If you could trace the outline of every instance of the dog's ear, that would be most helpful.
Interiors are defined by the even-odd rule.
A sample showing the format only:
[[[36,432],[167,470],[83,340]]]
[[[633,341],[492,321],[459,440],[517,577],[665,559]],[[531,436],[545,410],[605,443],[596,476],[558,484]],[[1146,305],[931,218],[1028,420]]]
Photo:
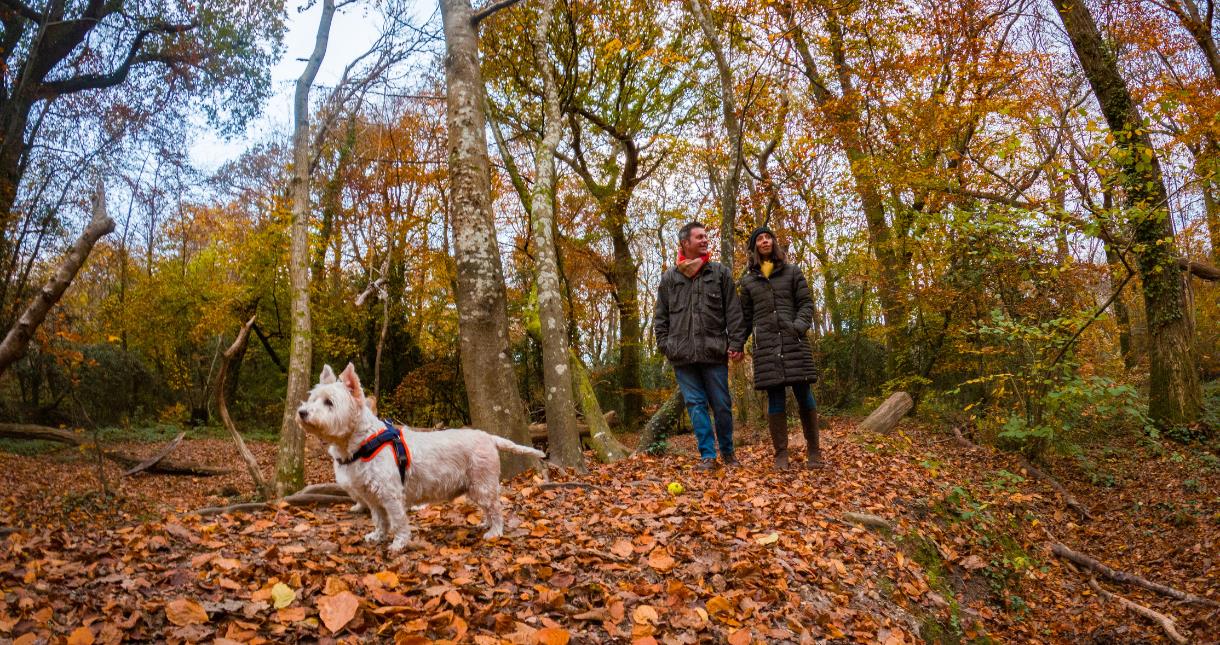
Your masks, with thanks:
[[[357,375],[353,364],[349,362],[338,378],[346,386],[353,398],[359,401],[363,399],[363,393],[360,381]]]
[[[376,397],[371,395],[365,396],[365,404],[373,414],[375,417],[377,414]]]
[[[333,370],[329,364],[325,364],[321,373],[319,383],[325,385],[336,382],[337,379]]]

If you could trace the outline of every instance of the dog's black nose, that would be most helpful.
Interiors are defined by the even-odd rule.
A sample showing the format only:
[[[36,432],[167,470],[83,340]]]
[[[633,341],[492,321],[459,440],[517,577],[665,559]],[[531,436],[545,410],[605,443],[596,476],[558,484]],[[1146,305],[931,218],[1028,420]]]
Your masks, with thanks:
[[[308,411],[304,409],[299,409],[298,413],[301,419],[306,419],[308,416]]]

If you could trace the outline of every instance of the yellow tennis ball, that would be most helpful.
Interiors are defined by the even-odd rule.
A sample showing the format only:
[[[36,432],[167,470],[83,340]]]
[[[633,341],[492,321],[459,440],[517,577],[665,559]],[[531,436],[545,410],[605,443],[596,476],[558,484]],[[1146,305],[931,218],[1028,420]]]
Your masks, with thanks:
[[[684,492],[684,486],[680,483],[676,482],[672,482],[667,485],[667,491],[672,495],[678,495]]]

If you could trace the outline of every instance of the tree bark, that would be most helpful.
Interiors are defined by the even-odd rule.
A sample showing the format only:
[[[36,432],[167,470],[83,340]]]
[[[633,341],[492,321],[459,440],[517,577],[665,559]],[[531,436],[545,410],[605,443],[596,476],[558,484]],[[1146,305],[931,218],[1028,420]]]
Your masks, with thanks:
[[[592,385],[591,379],[581,359],[573,352],[571,356],[571,365],[579,402],[590,431],[589,444],[598,460],[603,463],[612,463],[630,455],[631,451],[624,447],[611,432],[606,417],[602,412]]]
[[[473,425],[522,444],[530,442],[526,417],[509,352],[507,297],[491,202],[490,172],[486,138],[485,91],[479,61],[479,43],[469,0],[440,0],[446,48],[445,58],[451,218],[456,265],[456,296],[459,318],[460,359]],[[502,453],[502,477],[511,477],[534,465],[533,459]]]
[[[911,373],[913,367],[907,357],[906,347],[908,307],[903,295],[905,280],[905,263],[899,252],[895,233],[887,219],[883,199],[874,172],[872,158],[862,141],[863,129],[852,76],[844,51],[843,32],[837,13],[832,10],[828,12],[826,22],[834,70],[840,86],[840,95],[834,94],[820,73],[802,31],[795,23],[789,9],[782,9],[791,26],[793,42],[801,60],[802,71],[809,81],[812,94],[820,107],[835,124],[835,135],[847,158],[855,192],[860,200],[870,244],[879,265],[878,296],[882,308],[888,357],[888,371],[891,378]]]
[[[232,437],[243,460],[259,495],[266,499],[270,497],[272,491],[264,479],[256,458],[246,445],[229,414],[226,398],[226,381],[235,358],[244,352],[250,332],[256,319],[252,316],[239,332],[231,346],[224,351],[216,385],[218,414]]]
[[[35,332],[45,319],[49,311],[60,299],[87,259],[99,239],[114,230],[116,224],[107,214],[106,210],[104,186],[99,183],[94,196],[92,218],[61,262],[55,273],[34,298],[0,344],[0,374],[4,373],[12,364],[24,355]]]
[[[623,422],[625,428],[634,429],[640,421],[643,405],[643,396],[641,375],[642,329],[640,322],[638,290],[639,269],[638,264],[632,254],[626,232],[627,210],[630,192],[619,190],[605,201],[606,225],[611,238],[614,258],[611,272],[619,318],[619,363],[617,373],[619,385],[623,394]]]
[[[1201,412],[1202,392],[1198,374],[1192,313],[1188,307],[1183,278],[1177,266],[1177,255],[1161,168],[1150,138],[1112,52],[1108,49],[1086,4],[1077,0],[1056,1],[1056,7],[1079,61],[1099,103],[1115,142],[1120,185],[1123,189],[1142,282],[1150,349],[1149,416],[1164,427],[1196,422]]]
[[[575,410],[567,331],[554,235],[554,211],[556,183],[555,151],[564,133],[555,72],[547,54],[547,36],[554,9],[554,0],[546,0],[541,6],[532,36],[536,63],[543,80],[544,135],[538,148],[536,175],[531,198],[531,222],[537,265],[537,284],[540,330],[542,349],[549,460],[561,466],[574,468],[581,472],[585,471]]]
[[[282,497],[298,490],[304,485],[304,434],[296,422],[296,410],[307,395],[311,380],[312,354],[309,260],[310,178],[309,93],[326,51],[335,8],[335,0],[323,0],[322,12],[318,25],[314,48],[305,69],[297,80],[294,99],[293,176],[291,183],[292,214],[289,267],[292,296],[291,303],[291,323],[292,327],[286,399],[280,432],[275,481],[275,496]]]
[[[671,395],[653,415],[648,421],[641,432],[637,451],[651,453],[662,452],[655,447],[670,434],[681,418],[684,411],[685,405],[680,389],[676,387]]]
[[[728,141],[728,171],[725,175],[721,192],[721,246],[720,261],[733,273],[737,203],[743,164],[743,151],[742,130],[738,117],[733,74],[720,38],[701,0],[688,0],[691,12],[701,29],[714,58],[720,83],[722,117]]]
[[[887,433],[892,431],[898,423],[915,405],[910,395],[905,392],[895,392],[863,421],[858,428],[861,432]]]

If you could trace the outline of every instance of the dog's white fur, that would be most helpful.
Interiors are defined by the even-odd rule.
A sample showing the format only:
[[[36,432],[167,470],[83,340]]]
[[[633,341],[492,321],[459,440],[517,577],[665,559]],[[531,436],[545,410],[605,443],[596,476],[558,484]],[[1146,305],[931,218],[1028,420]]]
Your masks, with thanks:
[[[379,542],[392,536],[391,550],[400,550],[409,542],[411,533],[406,508],[420,503],[449,501],[463,494],[483,511],[484,539],[502,536],[503,522],[500,500],[500,451],[543,458],[545,453],[475,429],[463,428],[429,432],[416,432],[404,427],[403,435],[412,457],[405,484],[401,482],[392,449],[383,449],[370,461],[359,460],[345,465],[339,461],[349,459],[365,439],[385,428],[367,402],[353,365],[349,364],[337,377],[329,365],[325,366],[307,401],[298,408],[297,420],[303,430],[317,437],[326,444],[333,459],[336,480],[356,501],[370,508],[375,530],[364,536],[366,541]]]

